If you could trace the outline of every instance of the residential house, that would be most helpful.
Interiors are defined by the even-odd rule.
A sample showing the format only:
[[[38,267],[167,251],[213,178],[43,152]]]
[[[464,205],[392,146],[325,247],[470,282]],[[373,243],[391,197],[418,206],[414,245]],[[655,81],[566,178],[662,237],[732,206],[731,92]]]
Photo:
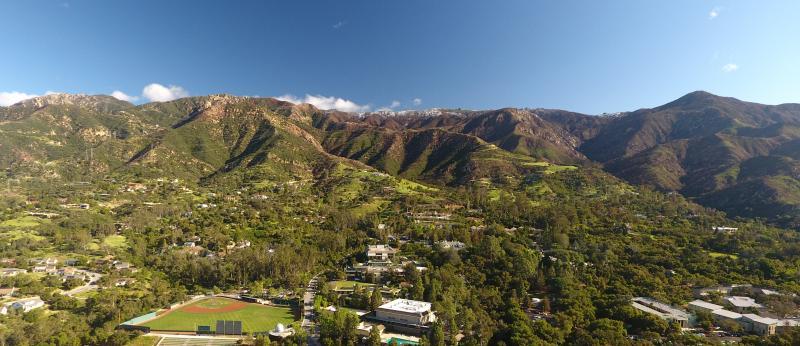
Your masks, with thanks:
[[[707,296],[711,293],[718,293],[724,295],[730,295],[734,289],[749,290],[753,287],[749,284],[735,284],[733,285],[725,286],[705,287],[697,288],[693,289],[693,295],[697,298],[702,298]]]
[[[115,287],[119,287],[126,286],[135,282],[135,280],[131,278],[120,278],[115,281],[114,284]]]
[[[128,183],[125,189],[126,192],[134,192],[143,191],[147,190],[147,188],[144,184],[138,183]]]
[[[719,226],[715,226],[711,229],[716,233],[724,233],[731,234],[736,232],[737,230],[738,232],[738,228],[733,227]]]
[[[124,270],[133,270],[133,265],[127,262],[118,261],[114,261],[113,263],[113,267],[114,269],[119,271]]]
[[[364,337],[368,337],[373,329],[374,327],[378,332],[379,337],[384,333],[385,327],[380,324],[373,324],[361,322],[357,325],[356,330],[357,335]]]
[[[441,241],[437,243],[442,249],[453,249],[457,251],[464,249],[466,246],[463,242],[457,241]]]
[[[48,267],[45,265],[37,265],[32,268],[32,272],[37,273],[41,273],[46,272]]]
[[[0,298],[5,298],[10,297],[14,293],[16,289],[15,287],[10,287],[12,288],[0,288]]]
[[[23,312],[27,312],[44,306],[46,304],[38,297],[31,297],[7,303],[0,307],[0,314],[4,314],[4,315],[13,310],[18,310]]]
[[[27,270],[23,269],[13,268],[3,268],[1,269],[0,270],[0,277],[13,277],[19,275],[17,274],[22,274],[27,273]]]
[[[387,245],[369,245],[366,252],[369,260],[385,261],[389,261],[394,258],[398,251]]]

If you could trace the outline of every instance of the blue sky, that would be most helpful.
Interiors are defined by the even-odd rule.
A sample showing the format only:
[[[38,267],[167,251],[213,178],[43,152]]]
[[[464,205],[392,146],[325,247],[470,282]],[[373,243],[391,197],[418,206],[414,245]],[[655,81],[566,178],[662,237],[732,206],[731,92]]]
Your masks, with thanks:
[[[349,110],[454,107],[484,109],[509,106],[560,108],[594,114],[657,106],[696,89],[769,104],[800,101],[800,1],[714,1],[692,0],[664,1],[378,1],[110,1],[36,1],[8,1],[0,3],[0,30],[3,43],[0,53],[0,102],[53,92],[126,95],[137,103],[191,95],[226,93],[241,95],[278,96]]]

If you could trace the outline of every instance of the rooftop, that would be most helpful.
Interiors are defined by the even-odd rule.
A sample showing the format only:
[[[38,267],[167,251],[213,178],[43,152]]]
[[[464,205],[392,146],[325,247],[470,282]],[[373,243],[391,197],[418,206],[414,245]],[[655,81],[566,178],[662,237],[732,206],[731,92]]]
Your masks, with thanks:
[[[758,308],[762,307],[762,305],[755,302],[753,298],[742,296],[732,296],[730,297],[726,297],[725,300],[732,305],[736,307],[741,308],[751,307]]]
[[[742,317],[742,315],[738,313],[730,311],[729,310],[719,309],[720,310],[715,310],[711,312],[714,315],[722,316],[727,318],[734,319],[738,319]]]
[[[685,311],[673,307],[667,304],[662,303],[653,299],[644,297],[637,297],[633,298],[633,302],[638,303],[644,305],[661,313],[662,314],[674,319],[689,319],[689,314]]]
[[[743,314],[742,317],[751,321],[757,322],[765,324],[778,324],[780,321],[776,319],[765,317],[760,316],[755,314]]]
[[[405,299],[397,299],[387,303],[380,306],[379,309],[384,309],[417,314],[421,314],[431,310],[431,303],[420,301],[411,300]]]
[[[779,321],[779,325],[783,326],[787,326],[794,327],[800,326],[800,320],[792,319],[784,319]]]
[[[691,302],[688,304],[700,307],[711,310],[716,310],[723,309],[723,306],[711,303],[701,300],[695,300]]]

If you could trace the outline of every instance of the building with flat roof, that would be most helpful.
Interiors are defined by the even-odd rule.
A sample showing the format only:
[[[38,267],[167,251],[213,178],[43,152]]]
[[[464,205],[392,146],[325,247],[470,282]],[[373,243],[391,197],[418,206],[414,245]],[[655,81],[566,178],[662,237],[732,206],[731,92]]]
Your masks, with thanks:
[[[732,296],[724,298],[727,305],[730,305],[735,311],[740,312],[744,312],[748,309],[753,308],[757,309],[763,307],[763,305],[756,303],[754,299],[750,297],[740,296]]]
[[[776,319],[761,316],[753,314],[743,314],[740,323],[746,331],[755,333],[761,335],[771,335],[775,334],[778,325],[780,321]]]
[[[373,313],[363,316],[363,318],[375,324],[383,324],[387,330],[418,336],[426,333],[429,329],[430,324],[436,321],[435,313],[432,310],[432,304],[428,302],[418,301],[406,299],[396,299],[378,307]]]
[[[13,277],[18,275],[27,273],[27,270],[23,269],[13,268],[3,268],[1,269],[0,270],[0,277]]]
[[[776,327],[776,333],[780,334],[788,332],[794,328],[800,327],[800,320],[796,319],[784,319],[779,321]]]
[[[694,300],[688,304],[688,310],[696,312],[712,312],[712,311],[724,309],[723,306],[711,303],[701,300]]]
[[[688,327],[689,317],[689,313],[685,311],[657,301],[653,299],[644,297],[636,297],[632,299],[632,306],[641,311],[655,315],[669,322],[676,322],[683,328]]]
[[[387,245],[368,245],[366,253],[367,253],[368,260],[379,261],[388,261],[394,258],[398,250],[395,249]]]
[[[458,241],[441,241],[437,243],[442,249],[453,249],[457,251],[463,249],[467,246],[462,242]]]
[[[396,299],[378,307],[376,310],[376,317],[390,321],[414,325],[425,325],[435,321],[435,315],[431,309],[432,303],[405,299]]]
[[[720,310],[715,310],[711,312],[713,318],[715,323],[719,323],[723,321],[729,320],[736,321],[738,320],[743,316],[739,313],[723,309],[718,309]]]
[[[18,310],[22,312],[27,312],[44,306],[46,304],[38,297],[34,297],[26,298],[4,304],[0,309],[0,314],[6,314],[12,310]]]

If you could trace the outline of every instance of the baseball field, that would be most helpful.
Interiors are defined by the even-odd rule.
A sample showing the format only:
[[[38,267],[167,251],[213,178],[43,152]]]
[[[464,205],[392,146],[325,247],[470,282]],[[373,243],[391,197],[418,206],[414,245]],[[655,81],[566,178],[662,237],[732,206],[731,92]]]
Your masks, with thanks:
[[[141,324],[154,330],[185,331],[196,331],[198,325],[210,326],[214,332],[217,320],[235,320],[242,321],[243,331],[248,333],[255,332],[269,331],[279,323],[288,325],[294,321],[294,317],[290,308],[275,307],[243,302],[234,299],[214,297],[197,301],[167,312],[153,319]]]

